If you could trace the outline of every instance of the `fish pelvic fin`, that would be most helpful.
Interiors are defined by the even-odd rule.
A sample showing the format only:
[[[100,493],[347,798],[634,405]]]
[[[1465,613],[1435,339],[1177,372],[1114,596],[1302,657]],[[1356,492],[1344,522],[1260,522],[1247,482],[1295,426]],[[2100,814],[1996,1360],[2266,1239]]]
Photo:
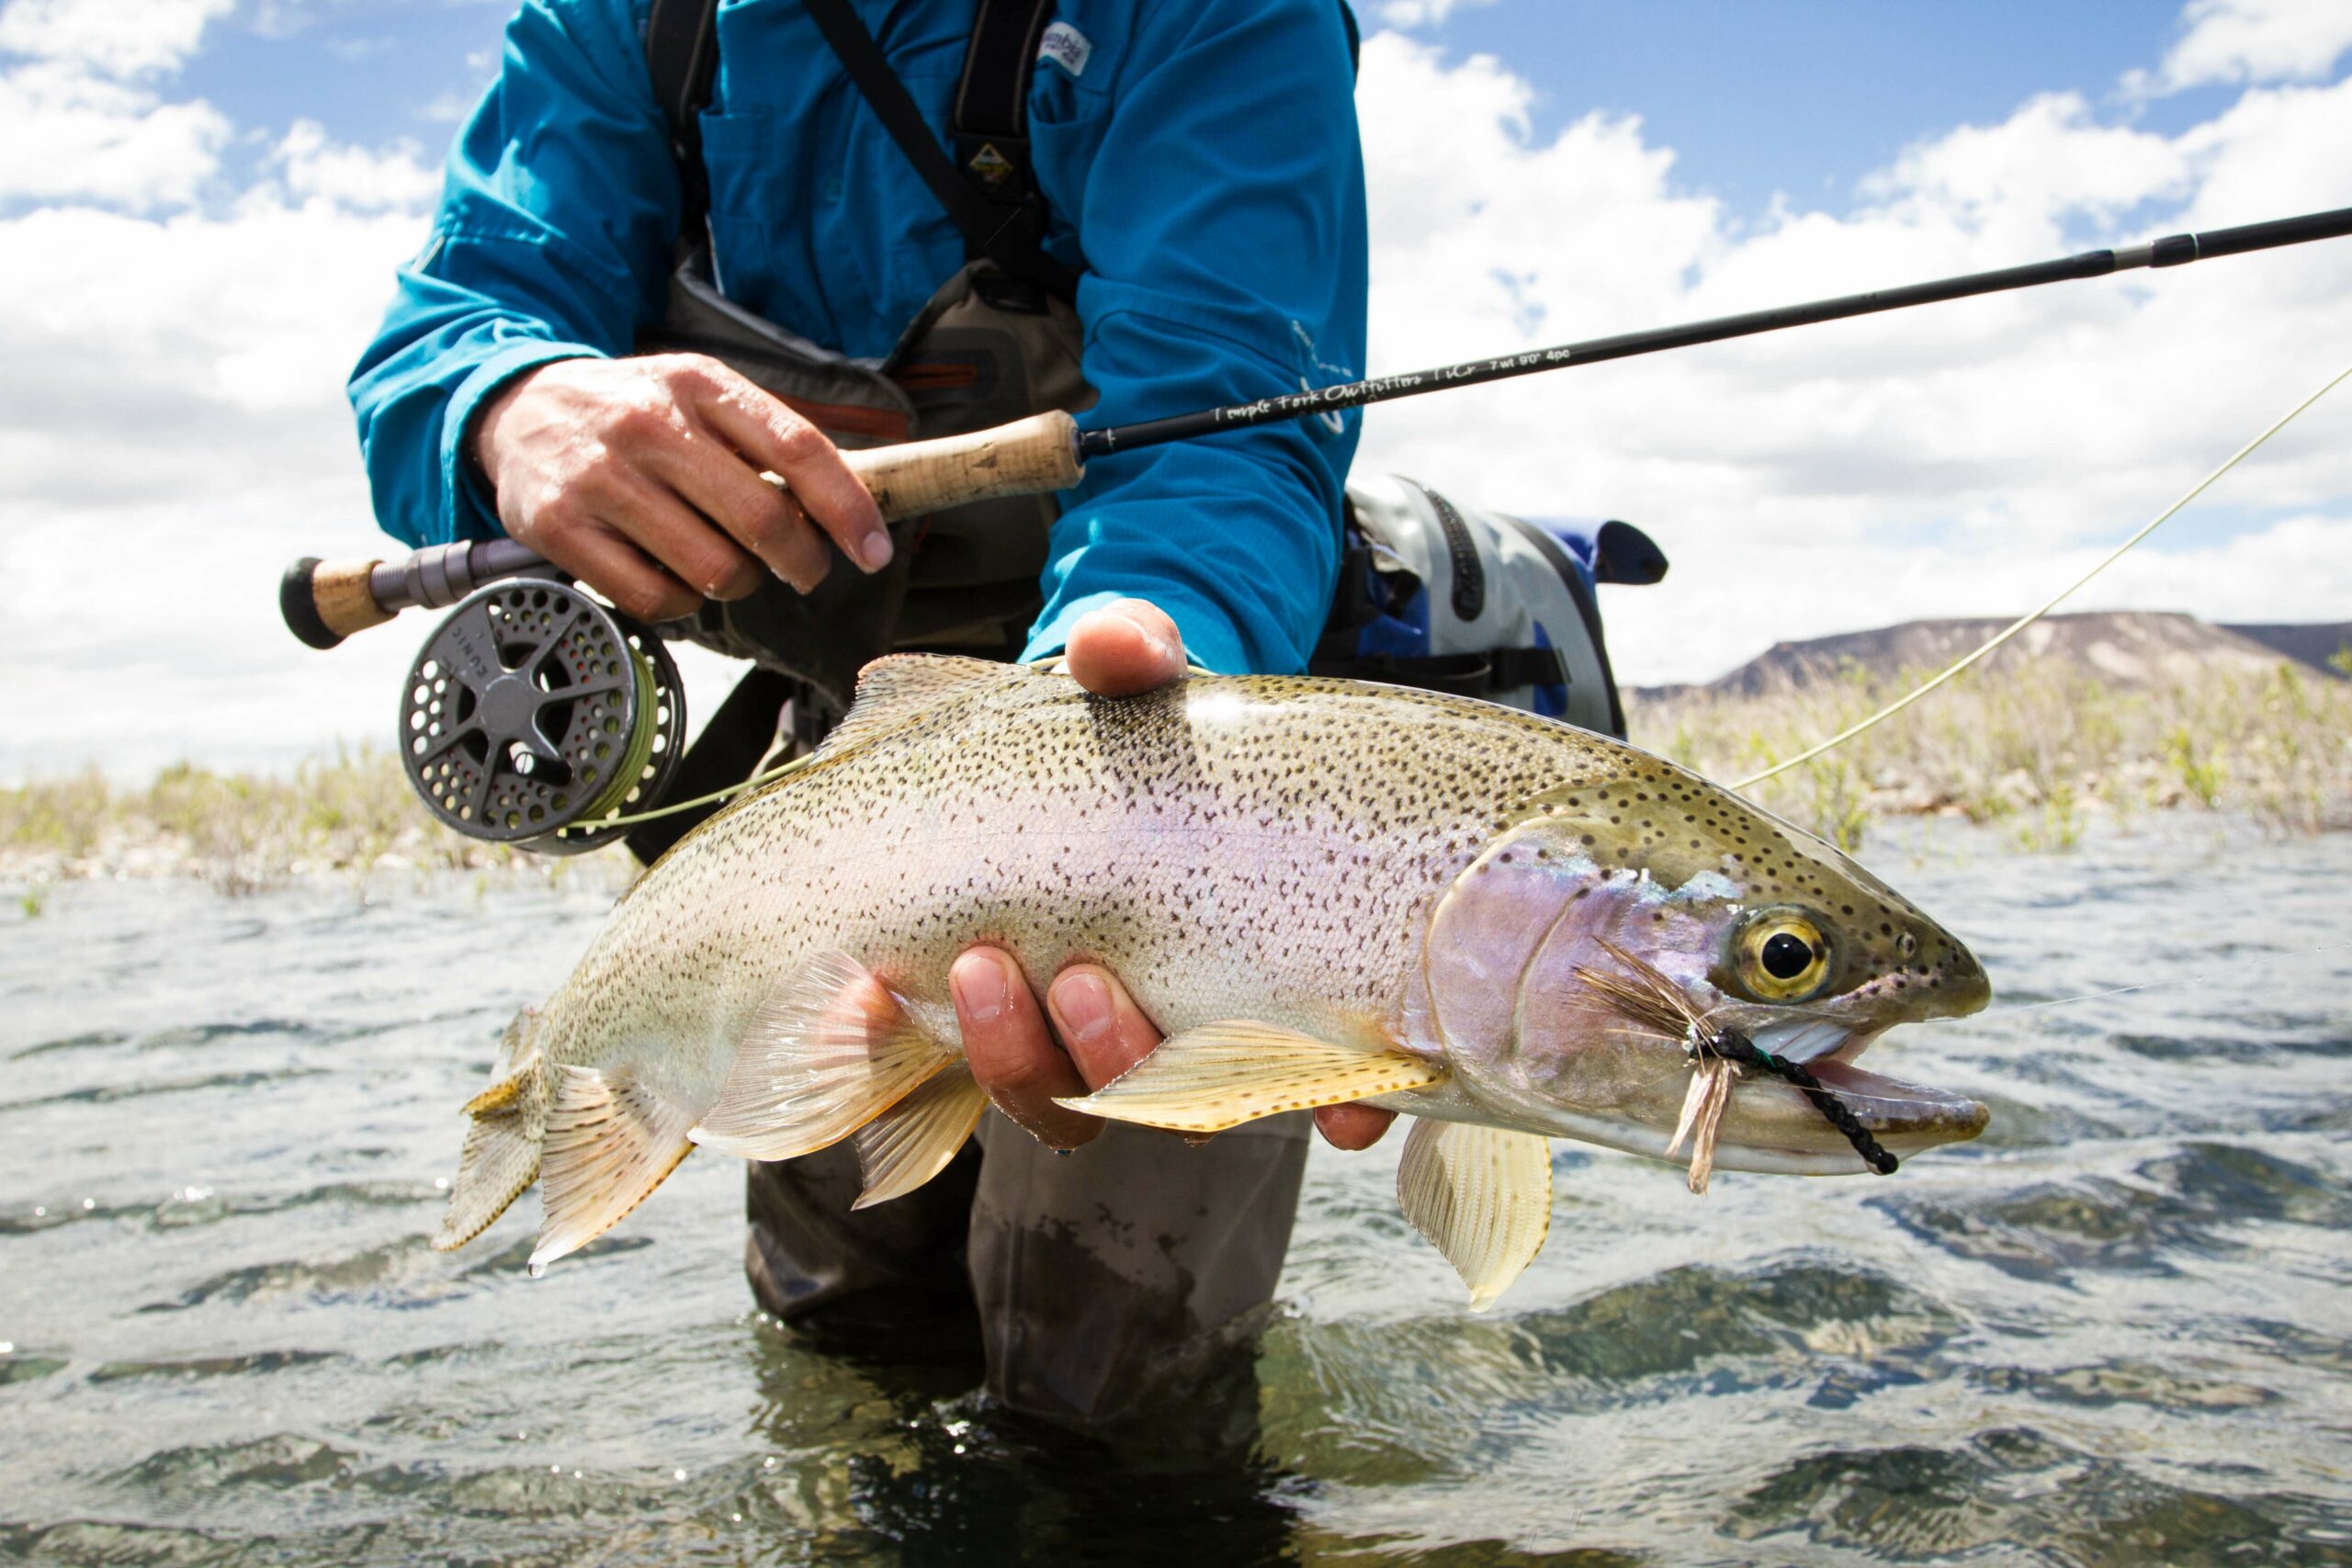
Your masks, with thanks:
[[[556,1065],[539,1172],[545,1216],[528,1267],[535,1278],[552,1261],[579,1249],[624,1218],[660,1185],[694,1147],[686,1134],[693,1115],[638,1071],[625,1065],[604,1070],[568,1064]]]
[[[1485,1312],[1539,1253],[1548,1234],[1553,1191],[1548,1140],[1536,1134],[1417,1117],[1407,1139],[1397,1178],[1398,1198],[1407,1220],[1447,1258],[1471,1291],[1473,1312]]]
[[[853,1136],[865,1186],[852,1208],[858,1211],[913,1191],[944,1170],[969,1137],[989,1103],[967,1063],[958,1060],[939,1070],[882,1114],[857,1130]]]
[[[1446,1077],[1446,1069],[1399,1049],[1345,1046],[1258,1021],[1236,1020],[1208,1023],[1170,1037],[1125,1074],[1088,1096],[1058,1100],[1057,1103],[1081,1112],[1190,1134],[1212,1134],[1265,1116],[1433,1086]]]
[[[461,1149],[459,1171],[451,1187],[448,1205],[431,1244],[435,1250],[451,1251],[460,1247],[488,1228],[537,1178],[550,1096],[548,1068],[535,1043],[540,1016],[537,1009],[524,1008],[507,1027],[493,1070],[492,1085],[467,1103],[462,1111],[470,1119]]]
[[[959,1056],[958,1049],[937,1041],[910,1015],[904,1002],[865,966],[843,953],[816,954],[772,995],[752,1017],[720,1095],[690,1133],[694,1142],[750,1159],[786,1160],[831,1145],[889,1110]]]

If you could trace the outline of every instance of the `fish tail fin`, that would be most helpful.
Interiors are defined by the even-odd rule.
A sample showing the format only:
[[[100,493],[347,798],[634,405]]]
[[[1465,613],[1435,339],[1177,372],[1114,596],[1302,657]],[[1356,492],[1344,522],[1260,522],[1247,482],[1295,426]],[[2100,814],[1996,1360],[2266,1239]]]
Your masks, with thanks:
[[[805,964],[761,1006],[746,1030],[728,1080],[691,1134],[694,1142],[748,1158],[782,1161],[831,1145],[888,1111],[958,1058],[957,1048],[942,1043],[911,1016],[904,1001],[862,964],[838,952],[819,954]]]
[[[451,1187],[449,1203],[431,1245],[435,1250],[449,1251],[460,1247],[488,1228],[537,1178],[550,1101],[549,1074],[536,1043],[540,1015],[537,1009],[524,1008],[507,1027],[493,1070],[492,1084],[462,1108],[469,1122],[461,1150],[459,1170]]]

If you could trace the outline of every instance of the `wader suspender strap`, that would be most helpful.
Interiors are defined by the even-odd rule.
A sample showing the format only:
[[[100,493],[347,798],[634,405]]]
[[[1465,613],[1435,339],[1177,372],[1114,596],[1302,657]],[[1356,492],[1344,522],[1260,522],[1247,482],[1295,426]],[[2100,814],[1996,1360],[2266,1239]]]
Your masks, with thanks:
[[[987,257],[1008,274],[1074,299],[1078,277],[1042,249],[1046,216],[1031,174],[1027,129],[1028,84],[1054,0],[980,0],[950,127],[957,150],[955,161],[933,137],[913,101],[845,0],[804,0],[807,9],[865,99],[964,237],[967,260]],[[682,189],[682,241],[699,243],[707,211],[708,184],[700,152],[699,115],[711,100],[718,61],[717,0],[652,0],[644,41],[655,98],[667,122]]]
[[[655,97],[668,125],[670,148],[679,176],[682,194],[680,243],[690,247],[701,242],[707,220],[709,191],[700,147],[699,115],[711,99],[717,62],[717,0],[652,0],[644,43]]]
[[[1043,251],[1044,216],[1027,175],[1025,124],[1028,77],[1051,0],[980,4],[958,94],[957,110],[976,103],[998,121],[995,144],[987,141],[988,127],[976,128],[978,160],[960,172],[933,134],[909,92],[846,0],[803,0],[808,12],[886,130],[964,236],[967,260],[991,259],[1007,274],[1031,281],[1066,299],[1075,297],[1077,276]],[[967,140],[960,124],[954,128],[959,146]]]

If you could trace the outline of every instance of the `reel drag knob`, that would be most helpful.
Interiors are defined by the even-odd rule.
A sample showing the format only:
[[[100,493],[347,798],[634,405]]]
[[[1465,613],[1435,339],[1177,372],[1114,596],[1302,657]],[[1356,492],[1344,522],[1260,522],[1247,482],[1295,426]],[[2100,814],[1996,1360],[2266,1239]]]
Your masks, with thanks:
[[[684,690],[674,662],[654,635],[565,582],[529,577],[483,587],[458,604],[435,630],[409,672],[400,709],[401,756],[408,778],[435,817],[467,836],[544,853],[573,854],[614,840],[620,830],[594,831],[595,822],[657,805],[680,760],[684,723]]]

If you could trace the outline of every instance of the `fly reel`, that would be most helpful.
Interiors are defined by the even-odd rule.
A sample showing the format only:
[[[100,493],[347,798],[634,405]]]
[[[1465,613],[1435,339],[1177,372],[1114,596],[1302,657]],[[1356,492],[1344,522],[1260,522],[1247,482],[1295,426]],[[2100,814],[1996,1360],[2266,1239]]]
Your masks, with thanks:
[[[684,690],[675,664],[657,637],[562,580],[525,577],[483,587],[458,604],[435,632],[408,673],[401,707],[401,755],[408,778],[435,818],[465,835],[544,853],[571,854],[615,840],[621,830],[598,830],[597,822],[656,804],[679,763],[684,723]]]

